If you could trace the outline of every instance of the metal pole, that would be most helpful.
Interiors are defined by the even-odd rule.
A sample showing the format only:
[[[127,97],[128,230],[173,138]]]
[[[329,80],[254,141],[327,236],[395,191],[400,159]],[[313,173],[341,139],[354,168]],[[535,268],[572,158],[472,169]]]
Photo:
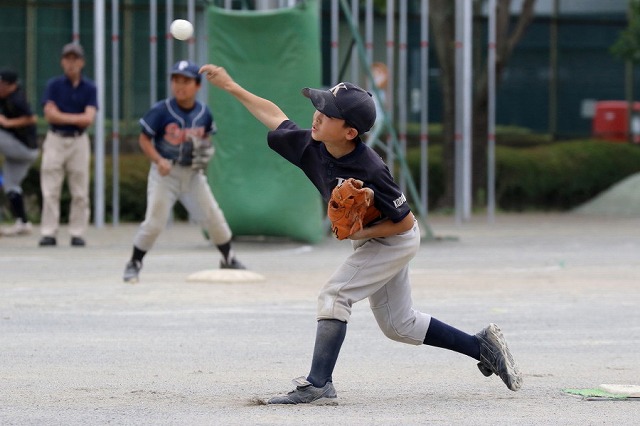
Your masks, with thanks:
[[[26,74],[25,72],[26,91],[31,105],[38,105],[37,84],[38,68],[37,33],[38,17],[36,0],[29,0],[26,5],[26,21],[25,36],[26,50],[25,54],[26,60]]]
[[[72,42],[76,43],[80,43],[80,13],[79,0],[73,0],[72,3]]]
[[[470,219],[471,205],[471,109],[472,95],[471,91],[472,75],[471,41],[472,31],[472,2],[465,0],[456,0],[456,9],[455,13],[456,19],[455,37],[456,59],[456,85],[455,100],[456,104],[455,135],[455,199],[456,221],[458,223]]]
[[[94,221],[97,228],[104,228],[105,204],[105,199],[104,195],[105,187],[105,180],[104,165],[105,159],[104,148],[105,98],[104,94],[105,80],[105,5],[104,0],[96,0],[94,3],[94,46],[95,55],[94,66],[95,81],[97,88],[97,94],[98,108],[96,116],[94,143],[94,154],[95,158],[94,163]]]
[[[399,139],[401,152],[406,158],[407,134],[407,26],[408,6],[406,1],[400,1],[399,14],[399,40],[398,49],[399,53],[398,66],[398,113]],[[404,174],[400,174],[399,185],[402,192],[406,192],[406,181]]]
[[[359,82],[359,60],[357,52],[357,48],[354,43],[351,50],[351,82],[358,84]],[[359,27],[359,0],[352,0],[352,9],[353,25],[357,31]]]
[[[157,55],[157,0],[150,0],[150,32],[149,41],[150,45],[149,50],[149,58],[150,76],[149,81],[150,105],[153,105],[157,100]]]
[[[464,220],[469,220],[471,215],[471,207],[472,177],[471,173],[472,153],[472,52],[472,43],[473,5],[471,1],[465,1],[463,14],[464,18],[463,64],[464,68],[463,73],[463,128],[464,152],[463,163],[463,174],[464,178],[463,183],[463,216]]]
[[[207,7],[204,8],[204,13],[196,13],[196,20],[195,27],[200,36],[196,38],[196,51],[195,62],[200,65],[209,62],[208,55],[208,24]],[[203,103],[207,103],[210,86],[209,84],[202,84],[200,89],[197,95],[197,99]]]
[[[120,100],[119,93],[119,15],[119,4],[118,0],[112,0],[112,79],[112,175],[112,221],[113,225],[119,225],[120,200],[119,173],[119,147],[120,143],[119,132],[119,125],[120,113],[119,104]]]
[[[395,51],[395,39],[394,35],[395,29],[394,25],[395,15],[395,0],[387,0],[386,39],[387,66],[388,68],[388,88],[386,94],[386,103],[389,121],[393,126],[394,120],[395,101],[394,98],[395,74],[395,63],[394,59]],[[389,135],[387,138],[387,145],[386,149],[387,159],[387,165],[392,175],[394,175],[395,169],[395,155],[393,147],[393,140]]]
[[[550,28],[550,49],[549,56],[550,60],[549,67],[549,94],[548,123],[551,140],[555,140],[557,132],[557,88],[558,82],[557,78],[558,64],[558,26],[559,0],[553,0],[553,7]]]
[[[174,19],[174,4],[173,0],[166,0],[166,36],[165,34],[166,41],[166,55],[165,70],[170,70],[174,62],[174,40],[169,30],[170,26]],[[166,97],[171,97],[171,90],[168,75],[165,79],[166,83]]]
[[[365,49],[368,65],[373,63],[374,27],[373,10],[373,0],[366,0],[365,11]],[[374,84],[372,81],[368,81],[367,89],[369,88]]]
[[[188,39],[188,57],[190,61],[195,61],[195,52],[196,44],[195,46],[196,36],[196,31],[198,31],[197,26],[193,36]],[[195,0],[189,0],[187,6],[187,14],[189,22],[196,24],[195,7]]]
[[[495,129],[496,121],[495,117],[496,103],[496,0],[489,0],[488,13],[488,54],[487,63],[488,85],[488,120],[487,177],[487,206],[488,222],[493,223],[495,219]]]
[[[330,86],[338,83],[339,69],[339,30],[339,17],[338,0],[332,0],[330,13],[331,15],[331,40],[330,44],[331,54],[331,77]]]
[[[421,107],[420,122],[421,122],[420,133],[421,165],[420,181],[422,209],[428,216],[428,187],[429,183],[428,176],[428,150],[429,140],[428,117],[429,72],[429,63],[428,59],[429,47],[429,0],[421,0],[421,29],[420,52],[420,61],[421,65],[420,76]]]
[[[456,0],[455,9],[455,110],[455,125],[454,146],[455,150],[454,154],[455,162],[454,198],[455,216],[455,220],[457,224],[461,224],[463,220],[463,188],[462,183],[464,178],[463,169],[463,134],[464,130],[462,117],[464,112],[462,91],[463,83],[463,62],[464,58],[462,49],[463,43],[464,28],[463,3],[468,0]]]

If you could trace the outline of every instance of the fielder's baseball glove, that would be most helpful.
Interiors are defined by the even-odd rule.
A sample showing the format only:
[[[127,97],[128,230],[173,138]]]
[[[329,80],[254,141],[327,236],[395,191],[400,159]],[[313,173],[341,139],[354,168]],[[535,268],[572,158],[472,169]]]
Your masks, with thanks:
[[[211,143],[209,139],[201,139],[195,136],[191,135],[189,137],[193,145],[193,149],[192,152],[193,156],[192,161],[192,168],[196,170],[202,170],[206,169],[207,165],[214,153],[214,148]]]
[[[332,192],[328,207],[327,214],[331,224],[332,233],[340,240],[347,238],[354,233],[360,230],[374,219],[380,217],[380,213],[373,205],[374,197],[374,193],[372,189],[364,187],[362,181],[351,178],[349,178],[340,185],[335,187]]]

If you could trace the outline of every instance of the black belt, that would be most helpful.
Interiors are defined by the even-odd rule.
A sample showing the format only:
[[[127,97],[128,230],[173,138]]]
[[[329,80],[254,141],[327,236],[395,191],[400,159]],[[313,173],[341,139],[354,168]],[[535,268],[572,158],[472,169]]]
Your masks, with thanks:
[[[84,130],[63,130],[51,129],[52,132],[57,135],[63,137],[76,137],[80,136],[84,134]]]

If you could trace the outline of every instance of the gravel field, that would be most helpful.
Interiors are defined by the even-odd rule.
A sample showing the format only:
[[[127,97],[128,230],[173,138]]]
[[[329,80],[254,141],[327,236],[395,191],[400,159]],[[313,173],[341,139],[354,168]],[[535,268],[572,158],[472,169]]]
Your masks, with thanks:
[[[0,425],[276,425],[321,424],[364,425],[470,424],[477,425],[551,424],[576,425],[637,423],[640,401],[586,401],[561,392],[567,388],[592,388],[605,383],[640,385],[640,217],[617,218],[579,214],[504,214],[489,223],[484,215],[458,226],[451,217],[435,216],[428,221],[438,240],[425,241],[410,267],[415,307],[472,334],[494,321],[501,327],[525,376],[522,391],[510,392],[497,377],[484,378],[470,358],[437,348],[405,345],[387,340],[377,327],[366,300],[356,304],[333,379],[339,396],[337,406],[264,406],[255,401],[291,390],[290,379],[308,372],[315,335],[315,306],[318,289],[351,250],[350,244],[328,238],[316,245],[280,240],[237,239],[234,247],[240,259],[267,280],[253,283],[192,283],[185,280],[193,272],[217,267],[218,257],[195,226],[178,222],[168,227],[146,259],[139,284],[123,284],[121,278],[137,223],[89,230],[86,248],[69,248],[66,230],[61,231],[58,248],[37,248],[38,235],[0,239]]]

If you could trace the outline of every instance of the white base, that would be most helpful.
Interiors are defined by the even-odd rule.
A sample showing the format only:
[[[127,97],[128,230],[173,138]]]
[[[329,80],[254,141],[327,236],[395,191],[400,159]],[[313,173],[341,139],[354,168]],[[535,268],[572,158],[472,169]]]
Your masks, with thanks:
[[[602,384],[598,387],[602,390],[613,394],[622,395],[635,398],[640,398],[640,385],[616,384]]]
[[[264,276],[255,272],[246,270],[230,269],[215,269],[211,270],[203,270],[190,274],[187,278],[187,282],[213,282],[211,283],[220,282],[228,283],[239,282],[256,282],[265,280]]]

